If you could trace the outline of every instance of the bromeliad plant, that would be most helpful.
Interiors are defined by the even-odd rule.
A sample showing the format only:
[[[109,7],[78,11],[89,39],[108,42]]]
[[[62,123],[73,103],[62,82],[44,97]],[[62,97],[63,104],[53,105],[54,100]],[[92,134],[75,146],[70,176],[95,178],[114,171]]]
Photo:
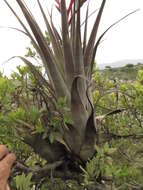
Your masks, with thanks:
[[[35,18],[23,0],[16,0],[31,30],[27,27],[11,6],[7,0],[4,1],[19,21],[24,30],[22,32],[30,38],[31,42],[42,62],[48,79],[42,75],[42,72],[36,67],[25,57],[18,57],[27,64],[31,71],[39,88],[38,89],[44,103],[39,106],[38,102],[33,105],[40,110],[44,109],[38,120],[38,127],[33,125],[27,121],[21,122],[25,128],[23,134],[20,129],[18,131],[22,136],[25,143],[29,144],[34,150],[37,153],[49,163],[55,163],[54,168],[54,173],[55,177],[60,165],[60,169],[67,168],[67,174],[62,170],[62,176],[70,175],[74,172],[75,173],[81,172],[80,166],[85,167],[87,161],[97,155],[96,153],[95,143],[98,143],[98,133],[94,121],[95,113],[92,101],[92,78],[94,62],[98,46],[105,33],[113,26],[119,22],[129,15],[127,15],[112,25],[96,40],[99,26],[106,0],[102,0],[102,1],[92,30],[88,40],[87,37],[88,11],[88,5],[85,18],[84,29],[82,38],[81,31],[81,11],[83,3],[84,4],[88,2],[85,0],[71,0],[68,8],[66,8],[66,0],[56,0],[57,9],[58,9],[61,15],[61,32],[58,31],[52,20],[52,15],[48,19],[40,1],[36,0],[40,9],[47,29],[47,33],[50,40],[47,40]],[[51,122],[52,115],[56,116],[56,121]]]

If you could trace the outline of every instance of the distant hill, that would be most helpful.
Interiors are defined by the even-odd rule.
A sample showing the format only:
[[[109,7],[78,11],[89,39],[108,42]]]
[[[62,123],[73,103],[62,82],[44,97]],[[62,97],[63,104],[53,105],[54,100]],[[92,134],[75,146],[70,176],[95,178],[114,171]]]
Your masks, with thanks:
[[[137,64],[133,64],[133,62],[131,63],[129,63],[122,67],[116,67],[106,66],[106,68],[105,69],[101,69],[99,70],[102,75],[107,76],[107,78],[112,79],[116,78],[124,80],[129,80],[134,81],[136,78],[138,71],[138,70],[143,69],[143,64],[139,63]]]
[[[125,59],[127,60],[122,60],[111,63],[98,64],[97,62],[97,68],[101,69],[105,69],[107,65],[108,66],[115,68],[122,67],[123,67],[128,64],[138,65],[136,64],[140,63],[143,64],[143,59],[138,59],[134,60],[130,59]]]

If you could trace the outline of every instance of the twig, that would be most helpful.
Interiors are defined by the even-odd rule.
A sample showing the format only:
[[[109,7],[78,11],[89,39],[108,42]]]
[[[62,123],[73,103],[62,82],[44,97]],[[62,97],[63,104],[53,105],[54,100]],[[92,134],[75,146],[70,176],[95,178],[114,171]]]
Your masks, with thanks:
[[[27,172],[32,172],[33,174],[37,173],[41,173],[53,170],[63,164],[63,161],[58,161],[56,162],[55,162],[51,164],[49,164],[42,168],[40,167],[41,168],[36,168],[34,169],[30,168],[27,166],[26,166],[19,162],[16,162],[15,168],[17,169],[24,170],[22,171],[29,173]]]

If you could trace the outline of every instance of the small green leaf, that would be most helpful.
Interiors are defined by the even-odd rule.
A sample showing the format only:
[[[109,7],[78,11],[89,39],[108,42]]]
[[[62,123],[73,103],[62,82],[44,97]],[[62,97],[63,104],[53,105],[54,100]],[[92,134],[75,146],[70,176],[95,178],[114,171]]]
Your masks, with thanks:
[[[49,136],[50,143],[52,144],[54,141],[54,136],[52,132],[51,132]]]
[[[41,133],[44,131],[43,127],[39,121],[38,124],[36,126],[36,133],[42,134]]]

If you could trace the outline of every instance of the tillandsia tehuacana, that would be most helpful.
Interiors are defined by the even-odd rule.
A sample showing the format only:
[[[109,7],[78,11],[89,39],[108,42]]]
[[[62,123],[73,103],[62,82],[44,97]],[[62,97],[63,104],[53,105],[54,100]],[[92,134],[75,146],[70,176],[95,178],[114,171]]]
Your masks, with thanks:
[[[4,1],[13,13],[23,28],[24,29],[23,33],[27,35],[31,40],[32,44],[41,60],[46,72],[48,79],[46,79],[38,69],[25,57],[18,56],[22,61],[28,65],[39,86],[42,88],[44,97],[45,105],[51,105],[50,99],[55,106],[49,106],[45,113],[48,113],[48,114],[43,116],[47,118],[43,121],[42,115],[40,119],[42,124],[48,128],[50,128],[52,123],[46,122],[50,113],[58,113],[59,121],[56,131],[51,130],[53,137],[52,144],[48,138],[44,139],[42,134],[33,133],[33,128],[26,128],[24,134],[22,134],[25,143],[29,144],[34,150],[37,153],[49,163],[56,163],[54,167],[55,177],[60,165],[61,166],[68,168],[67,176],[72,172],[77,173],[81,172],[79,165],[85,166],[87,161],[96,155],[96,151],[95,144],[98,143],[98,133],[95,124],[95,109],[92,102],[92,77],[96,53],[101,40],[108,30],[135,11],[122,18],[112,25],[97,39],[97,34],[103,11],[105,6],[106,0],[102,0],[102,1],[89,38],[87,38],[87,34],[89,11],[89,5],[87,0],[71,0],[67,9],[65,0],[56,0],[56,6],[61,16],[61,33],[55,26],[52,19],[52,15],[47,16],[46,12],[41,4],[40,0],[37,0],[41,13],[45,22],[47,32],[50,40],[50,44],[47,40],[34,16],[25,3],[24,0],[16,0],[30,28],[27,27],[7,0]],[[58,106],[59,99],[65,101],[64,107],[65,106],[71,115],[71,119],[65,122],[66,115]],[[87,8],[84,25],[83,36],[81,34],[81,16],[82,6],[87,3]]]

